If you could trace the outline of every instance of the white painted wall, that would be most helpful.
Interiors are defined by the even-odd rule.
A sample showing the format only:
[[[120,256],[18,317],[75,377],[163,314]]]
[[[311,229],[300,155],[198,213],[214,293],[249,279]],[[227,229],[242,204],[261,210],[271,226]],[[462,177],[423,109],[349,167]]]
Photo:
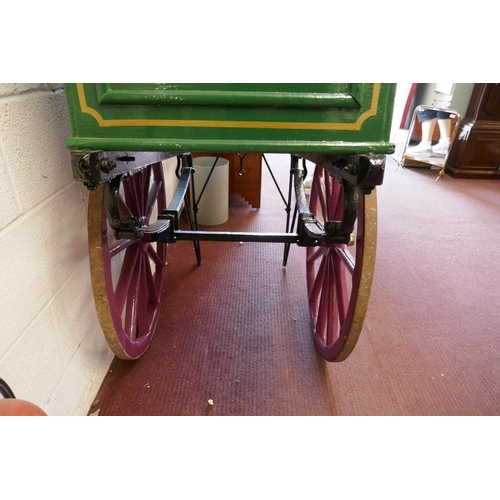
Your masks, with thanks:
[[[72,179],[69,154],[63,143],[70,134],[63,84],[12,84],[2,83],[0,89],[0,375],[12,388],[17,398],[28,400],[40,406],[50,415],[86,415],[113,358],[98,323],[92,296],[87,245],[86,211],[88,196],[86,188]],[[175,183],[174,160],[168,161],[167,172],[171,193]]]

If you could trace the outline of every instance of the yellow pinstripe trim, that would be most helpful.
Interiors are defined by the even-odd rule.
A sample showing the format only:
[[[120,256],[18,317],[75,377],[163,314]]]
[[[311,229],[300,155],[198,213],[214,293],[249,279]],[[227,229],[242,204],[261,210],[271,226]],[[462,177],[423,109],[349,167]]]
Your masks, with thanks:
[[[218,128],[247,128],[270,129],[289,129],[312,130],[336,130],[359,131],[362,125],[368,118],[377,114],[377,109],[380,92],[380,83],[374,84],[372,99],[370,109],[360,115],[355,123],[319,123],[297,122],[240,121],[194,120],[138,119],[105,119],[94,109],[87,105],[83,83],[76,83],[81,111],[94,117],[100,127],[142,127],[146,126],[163,127],[195,127]]]

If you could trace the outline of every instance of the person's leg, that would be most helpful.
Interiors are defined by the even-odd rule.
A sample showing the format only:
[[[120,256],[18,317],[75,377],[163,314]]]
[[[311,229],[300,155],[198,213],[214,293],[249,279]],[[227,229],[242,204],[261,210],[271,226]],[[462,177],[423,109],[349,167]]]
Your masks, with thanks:
[[[437,120],[438,119],[434,118],[422,122],[422,138],[421,143],[429,144],[429,146],[432,142],[432,137]]]
[[[440,141],[431,149],[435,153],[442,154],[446,154],[449,148],[450,144],[451,136],[452,120],[448,117],[449,118],[439,118],[437,120],[440,132]]]
[[[435,126],[437,122],[437,118],[432,118],[430,119],[425,119],[422,123],[422,135],[421,142],[417,145],[409,149],[410,154],[429,155],[431,154],[432,137]]]

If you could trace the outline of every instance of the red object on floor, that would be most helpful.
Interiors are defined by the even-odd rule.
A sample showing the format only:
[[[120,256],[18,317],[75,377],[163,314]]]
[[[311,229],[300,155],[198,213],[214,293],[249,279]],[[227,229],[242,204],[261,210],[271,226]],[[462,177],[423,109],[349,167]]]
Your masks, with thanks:
[[[34,404],[30,402],[18,399],[9,398],[7,399],[0,399],[0,416],[47,416],[45,412],[41,408]]]

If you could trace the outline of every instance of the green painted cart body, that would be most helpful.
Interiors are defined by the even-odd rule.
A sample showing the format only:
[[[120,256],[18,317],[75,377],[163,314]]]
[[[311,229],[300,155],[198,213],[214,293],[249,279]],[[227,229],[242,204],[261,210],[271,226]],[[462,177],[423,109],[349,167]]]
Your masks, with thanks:
[[[122,359],[136,359],[144,353],[152,338],[160,306],[166,245],[184,239],[192,240],[200,264],[200,240],[281,242],[285,244],[285,257],[292,242],[307,248],[307,281],[314,340],[322,355],[329,361],[340,361],[350,354],[359,336],[371,286],[375,253],[376,223],[375,187],[382,184],[386,155],[395,151],[389,140],[395,92],[395,84],[359,83],[176,84],[172,83],[72,83],[64,84],[72,133],[65,143],[71,153],[74,178],[85,183],[92,192],[89,211],[89,238],[94,295],[103,330],[113,351]],[[285,233],[245,234],[199,230],[196,218],[196,200],[188,195],[193,183],[192,155],[199,152],[214,154],[285,153],[291,157],[290,185]],[[171,202],[166,207],[161,160],[176,157],[178,162],[179,184]],[[181,213],[191,199],[194,203],[194,221],[187,209],[189,231],[179,228]],[[310,194],[304,190],[305,168],[307,160],[315,165]],[[111,277],[112,259],[120,253],[123,266],[117,277]]]

